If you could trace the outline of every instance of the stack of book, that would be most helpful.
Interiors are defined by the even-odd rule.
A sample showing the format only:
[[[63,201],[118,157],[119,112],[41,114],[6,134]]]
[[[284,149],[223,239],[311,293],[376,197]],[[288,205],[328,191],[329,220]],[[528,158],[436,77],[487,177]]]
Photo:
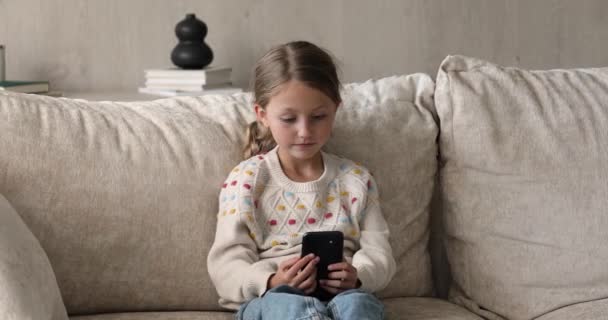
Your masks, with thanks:
[[[25,93],[29,93],[45,95],[54,96],[62,96],[61,92],[53,91],[49,90],[49,81],[0,81],[0,90],[5,90],[14,92]]]
[[[243,91],[231,85],[231,67],[206,67],[208,68],[193,70],[176,68],[154,69],[145,70],[145,87],[140,87],[139,92],[141,93],[165,96],[176,96],[187,95],[192,96],[210,94],[230,94]]]

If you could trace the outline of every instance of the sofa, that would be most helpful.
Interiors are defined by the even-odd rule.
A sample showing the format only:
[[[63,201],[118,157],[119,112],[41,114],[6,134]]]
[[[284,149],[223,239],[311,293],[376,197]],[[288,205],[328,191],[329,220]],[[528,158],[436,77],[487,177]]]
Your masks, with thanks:
[[[399,268],[389,287],[377,293],[386,306],[386,318],[419,320],[526,319],[553,320],[608,319],[608,105],[608,69],[532,70],[502,66],[466,56],[447,56],[434,77],[424,74],[400,75],[344,85],[342,102],[327,150],[362,163],[372,171],[378,184],[383,212],[390,226],[391,244]],[[206,271],[206,257],[214,237],[219,189],[230,170],[241,160],[246,125],[255,119],[249,92],[227,96],[178,97],[141,102],[92,101],[0,92],[0,318],[7,319],[137,320],[142,319],[185,320],[233,319],[233,311],[219,308],[217,294]]]

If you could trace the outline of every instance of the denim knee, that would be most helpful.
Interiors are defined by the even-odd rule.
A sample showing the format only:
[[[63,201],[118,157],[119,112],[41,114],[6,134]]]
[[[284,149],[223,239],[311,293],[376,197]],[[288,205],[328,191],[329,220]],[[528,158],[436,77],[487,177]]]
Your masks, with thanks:
[[[378,320],[384,319],[384,307],[381,301],[372,294],[359,289],[355,289],[351,290],[348,290],[337,295],[328,303],[327,307],[331,317],[335,320],[343,319]]]
[[[296,288],[284,285],[272,289],[265,293],[262,297],[254,299],[243,304],[236,315],[236,319],[241,320],[281,319],[317,319],[322,320],[329,319],[326,307],[318,300],[312,297],[307,296],[304,292]]]

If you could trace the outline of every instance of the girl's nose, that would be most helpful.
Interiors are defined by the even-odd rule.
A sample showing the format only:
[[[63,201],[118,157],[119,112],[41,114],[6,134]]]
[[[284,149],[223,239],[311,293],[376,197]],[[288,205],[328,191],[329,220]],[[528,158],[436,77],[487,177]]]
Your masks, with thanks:
[[[298,136],[304,138],[311,136],[311,132],[310,123],[309,121],[302,121],[299,126],[298,131]]]

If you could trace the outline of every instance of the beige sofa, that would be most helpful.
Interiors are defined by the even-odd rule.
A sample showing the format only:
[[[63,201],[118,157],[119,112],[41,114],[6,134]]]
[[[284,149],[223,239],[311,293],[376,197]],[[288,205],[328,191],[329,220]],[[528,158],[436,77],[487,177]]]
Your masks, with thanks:
[[[442,63],[435,81],[425,74],[403,75],[344,86],[344,100],[327,150],[363,163],[374,173],[381,193],[383,211],[391,227],[391,242],[398,265],[397,274],[389,286],[378,294],[386,305],[387,319],[530,319],[551,320],[574,319],[600,319],[608,317],[608,176],[608,69],[532,71],[502,67],[472,58],[451,56]],[[233,314],[218,307],[216,292],[208,277],[205,260],[214,235],[219,186],[239,159],[246,125],[254,119],[250,95],[184,97],[145,102],[95,102],[0,92],[0,318],[7,319],[86,319],[123,320],[147,319],[180,320],[232,319]]]

